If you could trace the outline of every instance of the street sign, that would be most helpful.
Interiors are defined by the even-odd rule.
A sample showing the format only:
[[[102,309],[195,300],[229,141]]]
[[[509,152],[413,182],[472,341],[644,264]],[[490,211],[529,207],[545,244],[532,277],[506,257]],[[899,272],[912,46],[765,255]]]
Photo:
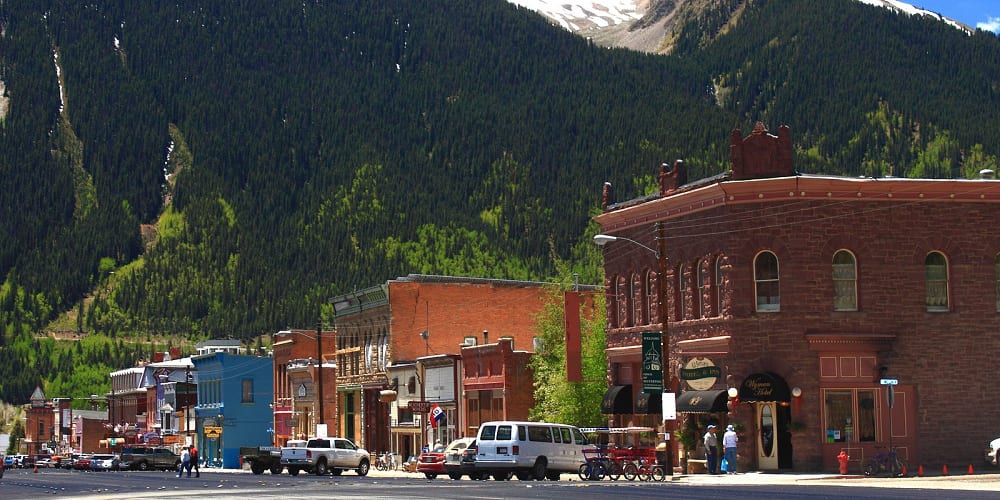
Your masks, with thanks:
[[[883,378],[881,379],[880,380],[880,384],[883,385],[898,385],[898,379],[894,378]]]
[[[204,434],[206,438],[220,438],[222,431],[222,427],[204,427]]]

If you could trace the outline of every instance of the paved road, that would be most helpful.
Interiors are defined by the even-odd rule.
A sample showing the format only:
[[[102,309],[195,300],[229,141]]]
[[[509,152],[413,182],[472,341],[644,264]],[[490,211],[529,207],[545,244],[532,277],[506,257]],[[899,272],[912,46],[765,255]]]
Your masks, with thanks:
[[[441,477],[432,481],[415,474],[373,471],[368,477],[359,477],[349,472],[339,477],[253,475],[246,471],[204,471],[200,479],[177,478],[170,472],[93,473],[76,471],[46,470],[34,473],[29,470],[9,470],[0,482],[0,499],[9,500],[48,498],[96,499],[145,498],[186,499],[211,497],[215,500],[244,498],[289,500],[294,498],[399,499],[411,500],[456,498],[471,499],[548,499],[570,497],[574,500],[605,499],[610,496],[621,499],[686,498],[731,498],[736,497],[782,499],[825,498],[879,499],[902,498],[937,500],[944,498],[980,499],[1000,498],[1000,474],[994,473],[940,477],[874,478],[820,474],[781,473],[777,474],[751,473],[726,476],[692,475],[677,476],[664,483],[644,483],[623,481],[581,481],[572,475],[564,475],[562,481],[454,481]]]

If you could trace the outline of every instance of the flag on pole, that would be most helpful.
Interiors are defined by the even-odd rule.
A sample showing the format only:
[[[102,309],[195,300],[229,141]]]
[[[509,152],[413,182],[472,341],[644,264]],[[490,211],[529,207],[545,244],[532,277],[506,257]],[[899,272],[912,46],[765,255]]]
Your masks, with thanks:
[[[430,412],[430,417],[432,428],[436,428],[440,423],[444,423],[445,417],[445,413],[443,409],[435,403]]]

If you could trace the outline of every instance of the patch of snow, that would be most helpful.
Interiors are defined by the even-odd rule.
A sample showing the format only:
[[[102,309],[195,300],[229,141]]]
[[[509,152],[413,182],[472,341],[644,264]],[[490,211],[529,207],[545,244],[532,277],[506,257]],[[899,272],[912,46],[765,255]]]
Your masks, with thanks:
[[[552,20],[565,29],[573,32],[592,27],[604,28],[639,19],[643,14],[638,4],[647,2],[640,0],[507,0],[511,3],[534,11]]]

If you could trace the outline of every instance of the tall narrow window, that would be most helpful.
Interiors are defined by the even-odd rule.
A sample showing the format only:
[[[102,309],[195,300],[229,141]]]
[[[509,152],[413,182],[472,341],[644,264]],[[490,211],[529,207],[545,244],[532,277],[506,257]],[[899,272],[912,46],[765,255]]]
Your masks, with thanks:
[[[677,318],[679,322],[685,319],[686,311],[686,293],[687,291],[685,285],[685,266],[682,264],[678,266],[677,279],[677,302],[678,306],[677,313]]]
[[[618,277],[616,297],[618,304],[618,324],[619,328],[631,326],[628,289],[626,279],[623,275]]]
[[[940,312],[949,310],[948,289],[948,269],[946,257],[941,253],[935,251],[928,254],[925,260],[926,300],[927,312]]]
[[[609,328],[618,328],[620,323],[618,316],[618,309],[617,305],[618,301],[617,284],[617,276],[611,276],[606,282],[606,288],[610,293],[606,293],[607,299],[607,321]]]
[[[706,312],[707,304],[705,300],[709,291],[710,283],[710,279],[707,273],[707,263],[704,259],[697,262],[697,295],[695,303],[697,308],[696,317],[703,318],[707,316]]]
[[[640,273],[633,273],[631,277],[631,287],[630,294],[633,302],[632,315],[633,319],[632,326],[645,324],[644,319],[644,314],[645,308],[643,304],[644,294]]]
[[[254,403],[254,398],[253,379],[242,379],[242,403]]]
[[[650,318],[647,324],[657,323],[660,322],[658,311],[659,298],[658,289],[659,284],[656,273],[649,269],[646,273],[645,287],[646,303],[647,312],[645,317]]]
[[[763,251],[755,257],[754,265],[754,269],[756,296],[756,310],[759,312],[775,312],[780,310],[779,275],[779,270],[777,257],[771,251]]]
[[[714,312],[716,316],[722,316],[721,299],[721,292],[723,279],[722,276],[722,255],[716,257],[714,265],[714,286],[712,291],[713,295],[715,311]]]
[[[996,311],[1000,313],[1000,254],[998,254],[995,259],[995,270],[996,292]]]
[[[846,250],[840,250],[834,255],[833,264],[834,311],[854,311],[858,310],[857,303],[857,276],[856,261],[854,255],[850,252]]]

